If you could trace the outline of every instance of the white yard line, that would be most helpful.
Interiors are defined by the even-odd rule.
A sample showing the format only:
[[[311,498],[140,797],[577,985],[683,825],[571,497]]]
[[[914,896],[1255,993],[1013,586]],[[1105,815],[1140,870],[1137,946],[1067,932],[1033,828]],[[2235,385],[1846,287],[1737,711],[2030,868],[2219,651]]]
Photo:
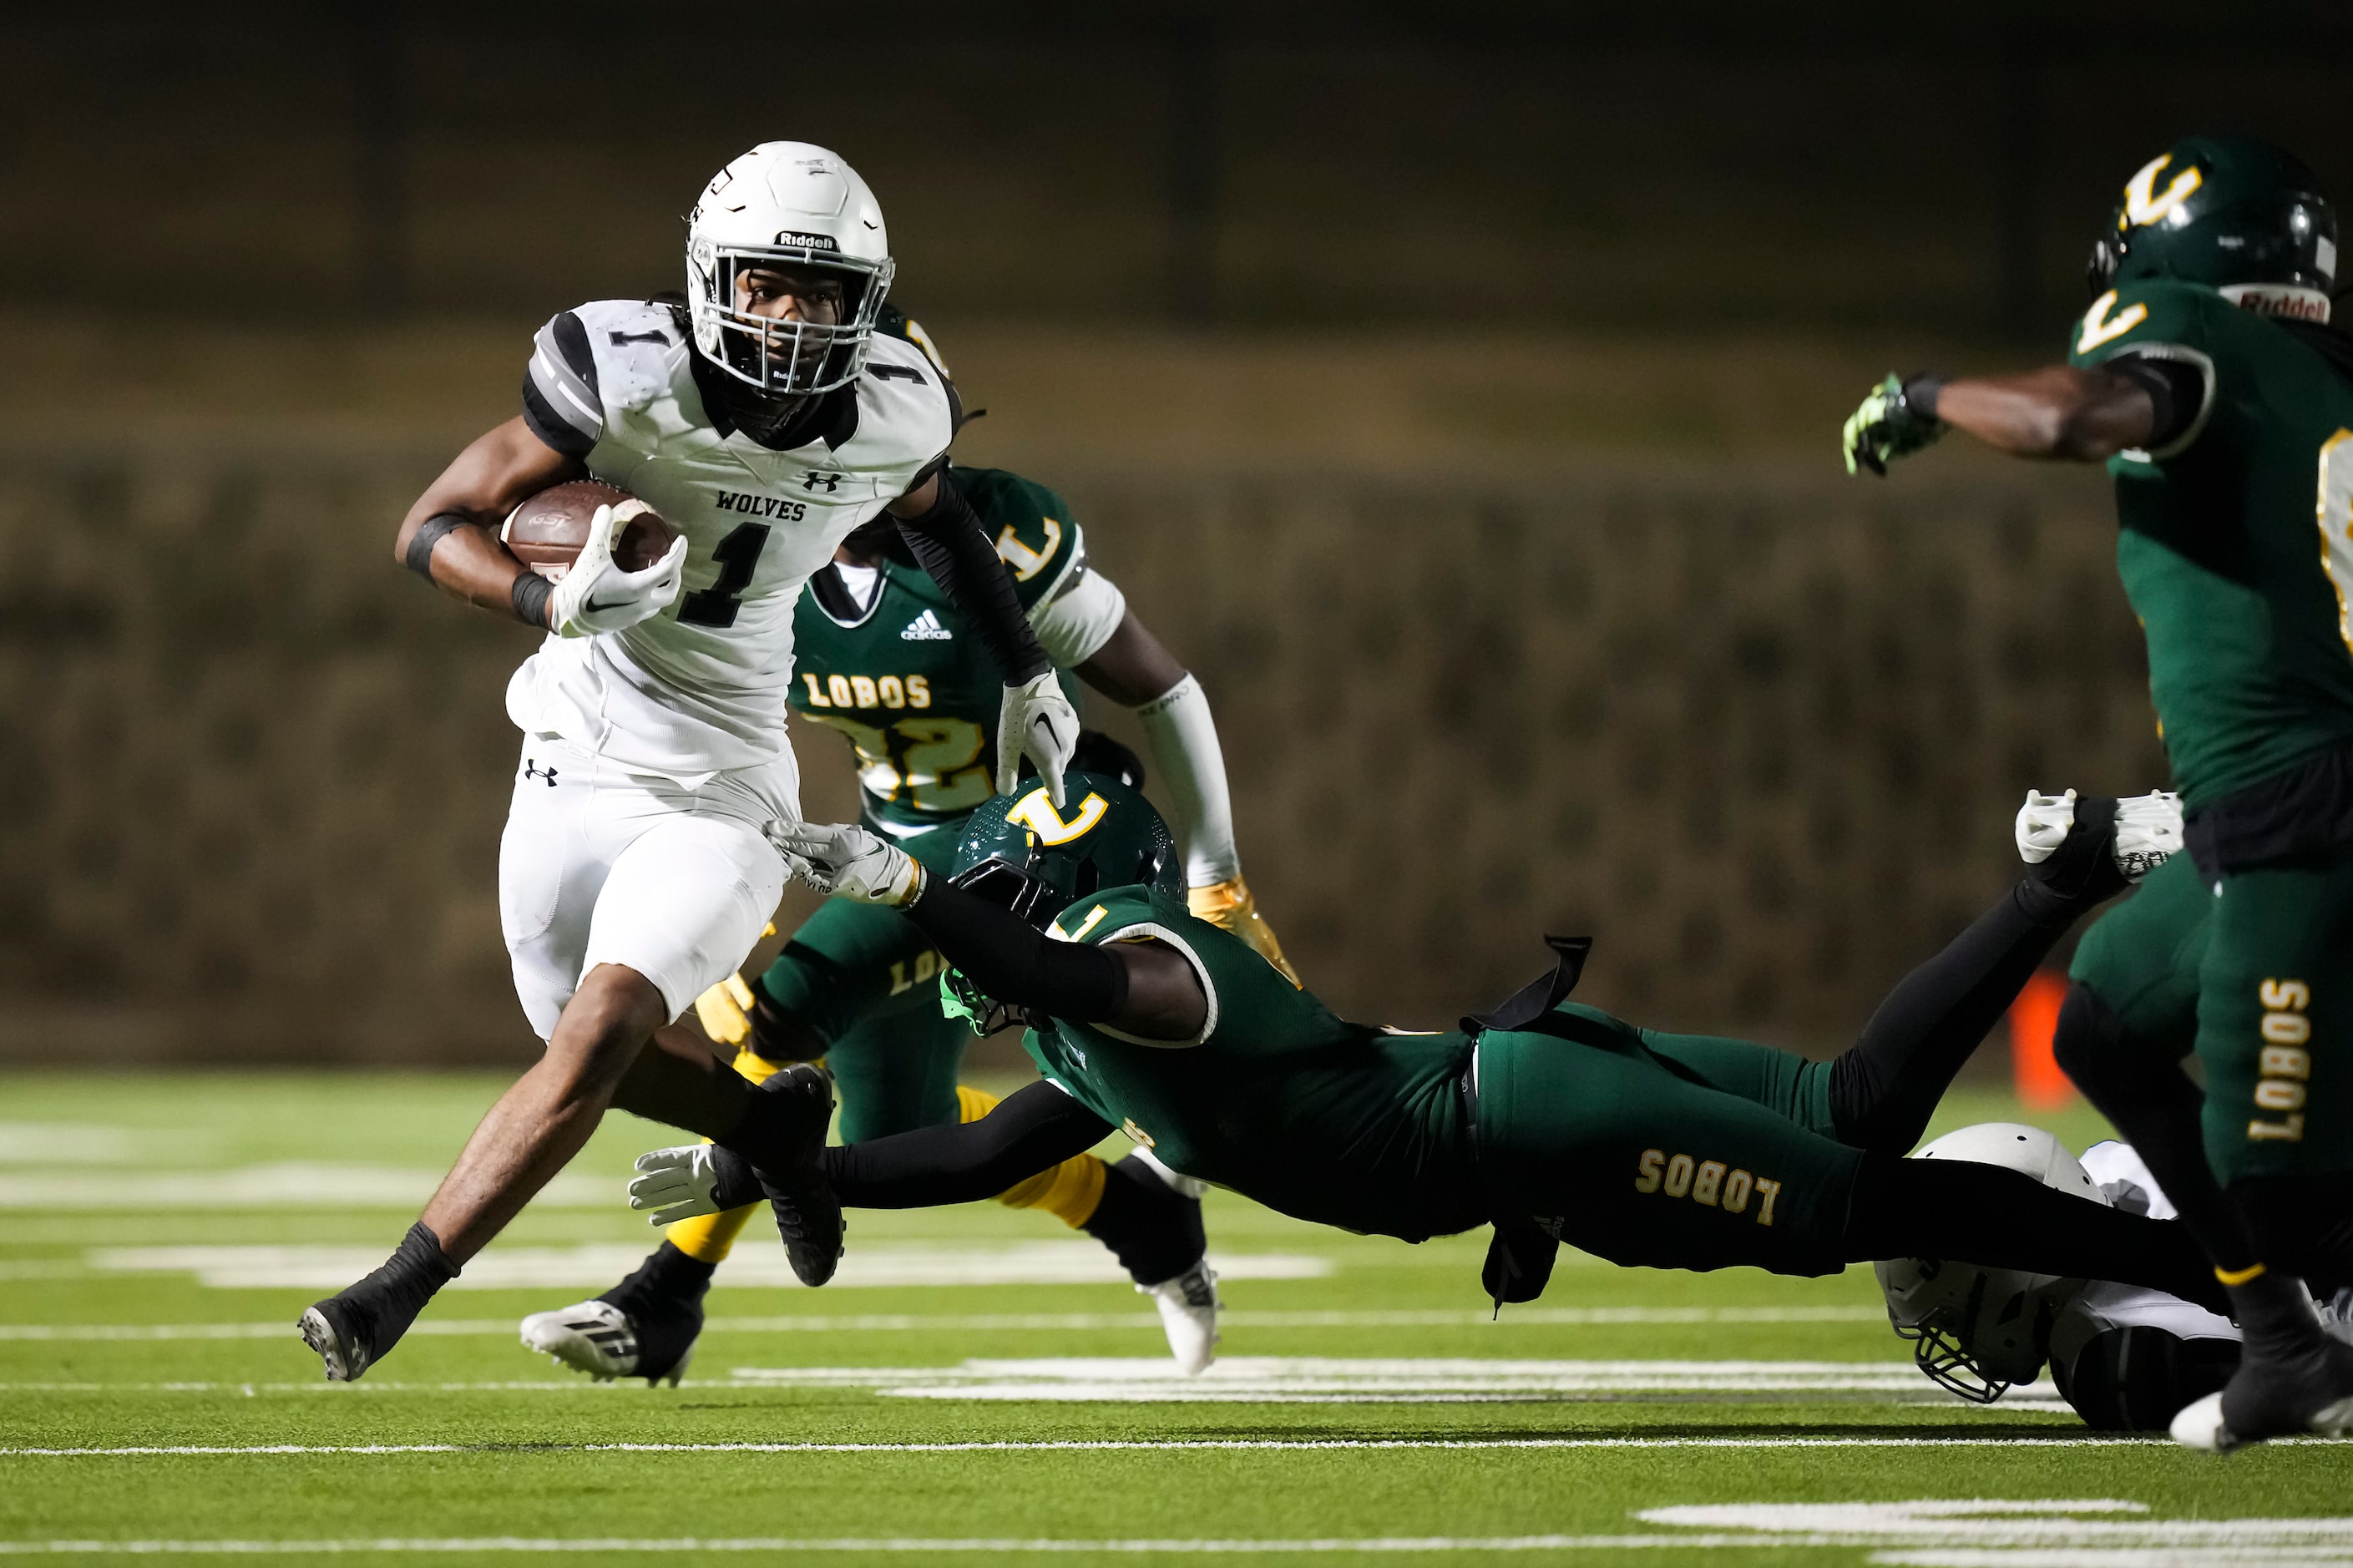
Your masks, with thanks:
[[[73,1447],[0,1447],[0,1458],[85,1458],[357,1456],[473,1453],[515,1456],[565,1453],[692,1454],[874,1454],[1247,1451],[1329,1451],[1682,1449],[1993,1448],[2168,1447],[2170,1440],[2160,1436],[2059,1435],[2046,1437],[2023,1436],[1672,1437],[1617,1436],[1532,1438],[1129,1439],[936,1442],[811,1442],[420,1444],[375,1445],[174,1445]],[[2284,1440],[2293,1446],[2353,1446],[2353,1438],[2302,1438]]]
[[[527,1538],[519,1537],[302,1541],[0,1541],[0,1555],[91,1554],[438,1554],[458,1552],[703,1554],[762,1552],[912,1553],[1283,1554],[1398,1553],[1440,1552],[1510,1552],[1663,1547],[1816,1545],[1807,1537],[1604,1536],[1541,1535],[1523,1537],[1433,1537],[1227,1540],[1083,1540],[1061,1538],[744,1538],[732,1539]]]
[[[1744,1503],[1644,1510],[1636,1516],[1651,1533],[1258,1538],[815,1537],[798,1538],[467,1537],[281,1540],[0,1541],[0,1554],[328,1554],[475,1552],[698,1554],[762,1552],[1207,1554],[1273,1553],[1318,1555],[1418,1552],[1620,1552],[1651,1548],[1745,1551],[1841,1548],[1870,1551],[1872,1563],[1937,1568],[2218,1568],[2221,1565],[2353,1564],[2353,1518],[2157,1519],[2143,1502],[2110,1499],[2030,1500],[1974,1499],[1852,1503]]]
[[[1129,1283],[1128,1274],[1103,1247],[1089,1239],[1068,1239],[961,1246],[868,1246],[850,1253],[831,1283],[833,1289]],[[380,1265],[382,1246],[286,1244],[206,1245],[91,1247],[83,1259],[99,1276],[151,1273],[190,1275],[206,1288],[336,1289]],[[647,1250],[641,1244],[595,1244],[566,1247],[494,1246],[473,1259],[448,1288],[457,1290],[597,1290],[640,1265]],[[1209,1263],[1227,1279],[1314,1279],[1335,1273],[1334,1259],[1312,1253],[1210,1253]],[[754,1248],[729,1265],[728,1279],[738,1285],[801,1289],[781,1248]]]
[[[716,1316],[705,1322],[705,1332],[844,1332],[1050,1331],[1158,1329],[1161,1321],[1152,1312],[1121,1313],[880,1314]],[[1503,1327],[1525,1327],[1884,1321],[1885,1310],[1876,1305],[1765,1308],[1630,1307],[1608,1308],[1513,1308],[1498,1321]],[[290,1321],[176,1324],[0,1324],[0,1342],[276,1339],[292,1333]],[[1422,1327],[1491,1325],[1496,1321],[1486,1310],[1338,1311],[1232,1311],[1220,1315],[1223,1325],[1235,1328]],[[517,1332],[516,1321],[505,1319],[427,1319],[409,1329],[410,1335],[504,1337]]]

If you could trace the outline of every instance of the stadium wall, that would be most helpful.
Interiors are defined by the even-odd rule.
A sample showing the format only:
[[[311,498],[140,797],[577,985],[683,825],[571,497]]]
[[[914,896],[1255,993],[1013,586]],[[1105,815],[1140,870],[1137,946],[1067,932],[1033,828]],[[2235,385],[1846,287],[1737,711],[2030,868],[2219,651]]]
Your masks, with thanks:
[[[1249,875],[1310,984],[1355,1017],[1441,1027],[1535,972],[1545,930],[1599,939],[1583,995],[1642,1021],[1834,1049],[1907,964],[1931,950],[2014,875],[2009,817],[2028,785],[2134,792],[2163,782],[2137,634],[2107,565],[2113,533],[2096,474],[1991,469],[1868,488],[1778,462],[1655,462],[1500,473],[1057,468],[1098,559],[1206,682],[1224,734]],[[446,445],[243,436],[131,444],[53,440],[0,455],[0,547],[12,565],[0,614],[0,1060],[521,1062],[536,1048],[509,990],[495,905],[495,853],[517,745],[501,694],[531,635],[431,595],[389,560],[390,522],[447,456]],[[835,737],[799,731],[809,812],[839,816],[852,805]]]

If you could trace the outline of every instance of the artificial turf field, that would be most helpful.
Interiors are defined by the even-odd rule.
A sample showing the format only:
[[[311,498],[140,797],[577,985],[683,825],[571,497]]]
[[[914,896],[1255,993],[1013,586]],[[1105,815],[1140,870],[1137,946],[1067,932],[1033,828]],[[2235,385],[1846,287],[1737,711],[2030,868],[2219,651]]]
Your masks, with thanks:
[[[1093,1243],[1043,1216],[987,1205],[908,1214],[853,1213],[842,1278],[821,1293],[779,1285],[781,1250],[754,1230],[718,1279],[699,1357],[681,1388],[593,1384],[518,1348],[515,1320],[609,1285],[653,1237],[619,1202],[628,1160],[672,1134],[617,1114],[578,1163],[360,1384],[328,1386],[290,1326],[303,1306],[382,1260],[501,1082],[483,1076],[0,1075],[0,1554],[432,1555],[436,1561],[617,1563],[744,1556],[1031,1558],[1156,1555],[1727,1563],[2114,1564],[2353,1562],[2353,1447],[2306,1442],[2215,1459],[2150,1441],[2092,1438],[2043,1386],[1981,1409],[1947,1399],[1910,1368],[1866,1269],[1823,1280],[1621,1270],[1567,1253],[1544,1301],[1490,1321],[1476,1279],[1485,1233],[1415,1247],[1304,1226],[1222,1193],[1208,1206],[1229,1315],[1219,1366],[1191,1385],[1167,1369],[1156,1321]],[[1938,1128],[2018,1115],[2004,1096],[1953,1096]],[[2042,1120],[2079,1151],[2101,1128],[2082,1111]]]

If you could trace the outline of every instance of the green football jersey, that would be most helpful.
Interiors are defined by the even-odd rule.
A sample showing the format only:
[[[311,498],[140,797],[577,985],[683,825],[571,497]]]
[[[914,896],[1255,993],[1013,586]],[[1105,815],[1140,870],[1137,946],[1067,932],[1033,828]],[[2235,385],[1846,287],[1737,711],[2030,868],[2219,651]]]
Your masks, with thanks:
[[[1234,1189],[1294,1217],[1415,1241],[1466,1229],[1485,1221],[1458,1085],[1473,1048],[1463,1034],[1406,1035],[1344,1021],[1281,974],[1241,940],[1189,914],[1184,906],[1140,885],[1100,892],[1071,905],[1049,933],[1089,945],[1153,936],[1186,954],[1200,975],[1210,1004],[1201,1037],[1191,1043],[1140,1040],[1099,1025],[1058,1021],[1025,1035],[1024,1046],[1043,1074],[1178,1172]]]
[[[976,634],[923,568],[886,559],[876,593],[861,613],[835,613],[851,609],[846,588],[824,595],[817,578],[803,592],[795,615],[796,666],[791,705],[795,713],[842,731],[855,752],[865,816],[902,832],[955,822],[993,795],[997,724],[1003,695],[1002,675]],[[1033,612],[1068,582],[1083,554],[1081,531],[1056,492],[1003,470],[956,468],[951,471],[1012,574],[1022,606]]]
[[[2127,452],[2110,459],[2121,527],[2117,562],[2126,593],[2146,630],[2154,702],[2178,784],[2191,810],[2280,773],[2353,733],[2353,624],[2347,616],[2353,571],[2348,508],[2353,508],[2353,384],[2290,329],[2201,285],[2166,280],[2136,283],[2102,296],[2082,321],[2071,346],[2071,363],[2091,366],[2130,353],[2189,363],[2209,378],[2208,405],[2186,435],[2158,452]]]

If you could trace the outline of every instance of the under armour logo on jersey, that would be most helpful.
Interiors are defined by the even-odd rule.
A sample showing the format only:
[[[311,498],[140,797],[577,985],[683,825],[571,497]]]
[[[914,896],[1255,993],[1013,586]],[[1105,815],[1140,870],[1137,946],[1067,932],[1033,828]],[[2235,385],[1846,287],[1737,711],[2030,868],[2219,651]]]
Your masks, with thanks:
[[[913,620],[909,623],[900,635],[903,640],[951,640],[954,634],[941,623],[934,610],[926,608]]]
[[[534,760],[526,757],[525,777],[530,778],[543,778],[549,788],[556,787],[557,770],[553,766],[545,770],[541,770],[536,767]]]
[[[839,482],[847,476],[839,472],[812,470],[804,472],[803,482],[805,491],[815,491],[820,489],[828,494],[837,492]]]

